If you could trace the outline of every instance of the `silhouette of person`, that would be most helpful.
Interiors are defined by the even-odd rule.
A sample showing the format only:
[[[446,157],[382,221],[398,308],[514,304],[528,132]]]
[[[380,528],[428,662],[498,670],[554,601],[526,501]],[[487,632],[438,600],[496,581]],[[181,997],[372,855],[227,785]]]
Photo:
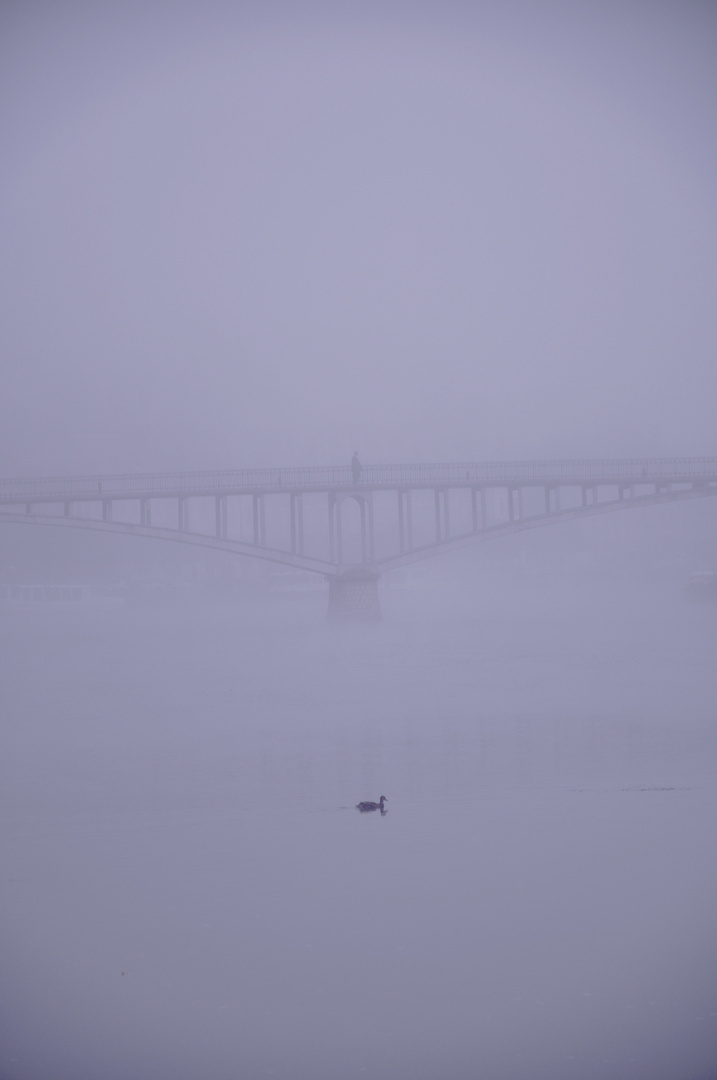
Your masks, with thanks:
[[[362,471],[362,466],[359,459],[357,450],[356,452],[355,450],[351,462],[351,467],[353,482],[357,485],[361,479]]]

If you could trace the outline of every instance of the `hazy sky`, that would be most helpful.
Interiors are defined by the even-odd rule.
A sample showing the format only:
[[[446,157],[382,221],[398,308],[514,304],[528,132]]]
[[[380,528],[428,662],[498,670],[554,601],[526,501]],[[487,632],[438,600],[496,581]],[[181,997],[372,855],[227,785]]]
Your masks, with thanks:
[[[717,259],[717,6],[708,2],[650,2],[340,3],[156,3],[5,0],[0,9],[0,111],[3,272],[1,319],[0,471],[3,475],[345,462],[357,447],[366,462],[524,457],[713,454],[717,389],[715,270]]]

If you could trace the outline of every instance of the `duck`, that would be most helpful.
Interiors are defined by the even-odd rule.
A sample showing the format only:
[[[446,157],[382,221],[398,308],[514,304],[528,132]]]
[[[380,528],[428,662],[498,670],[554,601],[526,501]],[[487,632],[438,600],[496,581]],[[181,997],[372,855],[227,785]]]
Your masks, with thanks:
[[[367,801],[359,802],[356,807],[361,813],[378,810],[385,814],[384,803],[389,800],[383,795],[381,794],[379,802]]]

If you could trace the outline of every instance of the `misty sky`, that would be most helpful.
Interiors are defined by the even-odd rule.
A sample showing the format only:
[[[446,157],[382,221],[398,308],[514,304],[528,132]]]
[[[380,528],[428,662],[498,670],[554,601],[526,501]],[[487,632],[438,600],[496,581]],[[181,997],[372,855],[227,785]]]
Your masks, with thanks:
[[[717,243],[717,7],[709,2],[463,3],[158,3],[6,0],[0,8],[0,88],[2,259],[0,475],[346,462],[357,447],[365,462],[535,457],[713,454],[717,381],[715,274]]]

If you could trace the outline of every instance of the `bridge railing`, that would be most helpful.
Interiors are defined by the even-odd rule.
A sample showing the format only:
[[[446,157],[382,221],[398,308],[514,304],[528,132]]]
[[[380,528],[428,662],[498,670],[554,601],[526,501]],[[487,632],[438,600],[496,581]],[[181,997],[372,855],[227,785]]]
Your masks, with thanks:
[[[475,462],[435,464],[369,465],[363,469],[360,484],[367,487],[430,487],[443,485],[510,486],[553,484],[613,484],[717,482],[717,457],[685,458]],[[274,468],[194,472],[129,474],[11,479],[0,480],[0,503],[29,503],[35,500],[57,501],[229,494],[255,491],[326,490],[351,487],[353,483],[351,468],[346,466]]]

